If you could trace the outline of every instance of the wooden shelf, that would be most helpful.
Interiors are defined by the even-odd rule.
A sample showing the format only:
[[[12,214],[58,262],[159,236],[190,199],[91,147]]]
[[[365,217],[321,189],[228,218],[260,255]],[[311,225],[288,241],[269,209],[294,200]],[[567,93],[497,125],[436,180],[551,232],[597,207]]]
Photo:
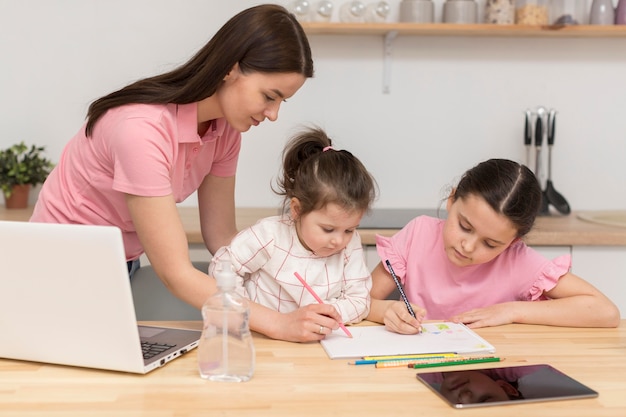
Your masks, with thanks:
[[[626,38],[626,25],[561,25],[539,26],[517,25],[473,24],[459,24],[441,23],[425,24],[403,23],[325,23],[303,22],[302,26],[308,34],[345,35],[385,35],[394,31],[397,35],[431,36],[517,37],[560,37],[617,38]]]

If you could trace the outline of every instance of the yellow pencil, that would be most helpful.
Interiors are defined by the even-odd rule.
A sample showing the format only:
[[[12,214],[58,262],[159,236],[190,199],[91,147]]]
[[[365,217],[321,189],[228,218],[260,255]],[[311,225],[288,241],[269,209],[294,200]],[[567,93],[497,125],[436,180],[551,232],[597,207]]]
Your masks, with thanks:
[[[492,356],[481,356],[479,357],[466,357],[446,358],[427,360],[420,360],[410,359],[390,361],[382,361],[376,362],[375,367],[379,368],[406,367],[413,368],[421,367],[442,366],[458,364],[465,364],[487,362],[500,361],[500,358]]]
[[[416,354],[398,355],[376,356],[366,356],[362,358],[365,360],[395,360],[406,359],[429,358],[437,358],[458,357],[459,355],[455,353],[433,353],[429,354]]]

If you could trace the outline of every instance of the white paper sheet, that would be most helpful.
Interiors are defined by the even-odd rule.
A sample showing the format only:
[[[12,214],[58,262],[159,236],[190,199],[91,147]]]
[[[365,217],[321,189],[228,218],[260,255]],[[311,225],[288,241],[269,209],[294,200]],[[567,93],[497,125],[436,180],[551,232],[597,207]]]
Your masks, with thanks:
[[[358,326],[349,328],[354,338],[349,338],[339,328],[320,342],[325,351],[331,359],[344,358],[357,358],[368,356],[444,353],[470,354],[479,353],[495,353],[495,348],[465,325],[451,322],[422,323],[423,333],[415,335],[402,335],[387,331],[384,326]]]

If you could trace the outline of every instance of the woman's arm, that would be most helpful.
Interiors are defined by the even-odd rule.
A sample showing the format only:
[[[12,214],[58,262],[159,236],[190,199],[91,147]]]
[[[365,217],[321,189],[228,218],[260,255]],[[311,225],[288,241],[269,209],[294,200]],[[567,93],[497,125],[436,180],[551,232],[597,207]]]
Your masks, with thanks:
[[[452,318],[452,320],[465,323],[474,328],[513,323],[535,324],[577,327],[615,327],[619,325],[620,319],[620,312],[614,303],[592,285],[569,271],[560,278],[556,286],[544,294],[551,299],[538,301],[521,301],[504,303],[463,313]]]
[[[414,334],[419,333],[421,326],[421,322],[426,313],[424,309],[411,303],[417,318],[413,318],[402,301],[389,300],[385,299],[396,289],[395,283],[389,272],[386,270],[381,261],[372,272],[372,288],[370,292],[371,298],[371,302],[370,311],[367,320],[385,324],[387,330],[403,334]]]
[[[143,197],[127,195],[127,203],[140,240],[155,272],[174,295],[187,303],[200,309],[207,298],[217,290],[215,280],[194,267],[189,259],[187,239],[172,196],[158,197]],[[292,313],[283,314],[251,302],[250,328],[275,339],[300,342],[320,340],[325,336],[318,333],[320,326],[324,326],[327,334],[338,327],[341,317],[333,306],[326,304],[314,304],[299,309]]]
[[[193,267],[189,257],[187,238],[172,195],[160,197],[143,197],[131,195],[126,195],[126,201],[140,241],[150,262],[156,273],[170,292],[180,299],[193,306],[200,309],[205,300],[216,291],[215,281]]]
[[[213,254],[221,247],[228,245],[237,232],[235,217],[235,201],[234,197],[235,183],[235,177],[219,177],[208,174],[203,181],[198,190],[198,199],[201,230],[204,242],[208,250]]]

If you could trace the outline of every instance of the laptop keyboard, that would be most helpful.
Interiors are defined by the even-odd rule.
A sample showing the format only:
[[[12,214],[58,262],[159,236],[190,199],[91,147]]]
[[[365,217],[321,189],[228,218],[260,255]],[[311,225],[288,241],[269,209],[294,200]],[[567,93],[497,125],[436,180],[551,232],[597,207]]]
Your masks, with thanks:
[[[173,345],[167,344],[142,341],[142,350],[144,359],[149,359],[172,348],[177,345]]]

